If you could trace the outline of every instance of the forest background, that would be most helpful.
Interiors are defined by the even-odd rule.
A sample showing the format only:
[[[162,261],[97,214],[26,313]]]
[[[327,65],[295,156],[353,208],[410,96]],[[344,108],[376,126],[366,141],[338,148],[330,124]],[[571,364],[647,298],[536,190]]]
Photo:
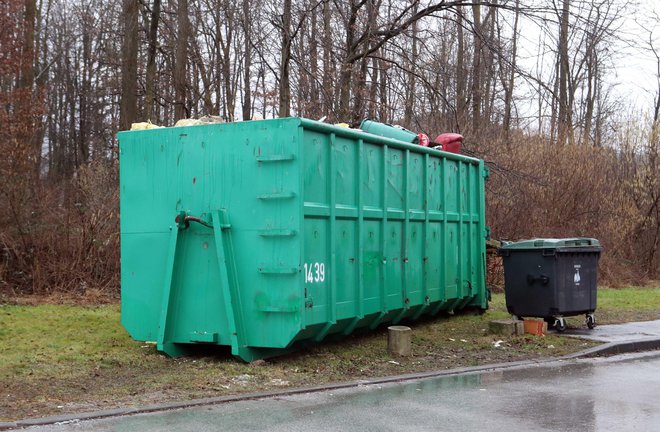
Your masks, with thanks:
[[[612,286],[643,283],[660,277],[660,19],[652,1],[602,0],[496,0],[486,1],[348,0],[2,0],[0,8],[0,296],[65,294],[119,296],[119,240],[117,131],[128,129],[136,121],[172,126],[178,119],[211,115],[230,121],[293,116],[354,124],[365,118],[397,124],[433,137],[442,132],[459,132],[465,136],[465,153],[484,159],[492,171],[487,187],[487,222],[495,239],[586,236],[598,238],[604,247],[600,270],[601,281]],[[489,277],[492,286],[501,286],[496,261],[491,261]],[[651,69],[637,68],[635,79],[623,72],[641,58]]]

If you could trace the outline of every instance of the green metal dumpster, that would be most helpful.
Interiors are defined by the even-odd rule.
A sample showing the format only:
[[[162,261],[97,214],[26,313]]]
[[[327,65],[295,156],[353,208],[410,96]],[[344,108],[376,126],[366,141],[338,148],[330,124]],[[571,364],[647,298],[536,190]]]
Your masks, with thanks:
[[[123,325],[135,340],[157,342],[158,349],[171,356],[186,355],[195,344],[230,345],[233,354],[247,361],[282,354],[304,344],[321,341],[328,335],[346,335],[357,329],[466,307],[487,308],[485,269],[484,181],[487,172],[481,160],[434,150],[358,131],[300,118],[282,119],[120,132],[121,296]]]

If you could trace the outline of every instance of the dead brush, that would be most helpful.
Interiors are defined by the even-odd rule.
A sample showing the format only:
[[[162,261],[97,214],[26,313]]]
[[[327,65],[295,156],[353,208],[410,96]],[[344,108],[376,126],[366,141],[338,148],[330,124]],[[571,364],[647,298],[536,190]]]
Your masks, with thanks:
[[[17,242],[16,231],[7,231],[0,233],[0,244],[2,248],[2,279],[4,283],[0,287],[3,291],[11,290],[13,295],[35,294],[48,296],[57,293],[83,295],[89,290],[117,296],[119,289],[119,234],[117,168],[110,162],[92,163],[80,169],[75,178],[66,182],[44,185],[39,192],[39,198],[32,207],[32,217],[27,234],[27,243]]]
[[[627,158],[616,149],[585,146],[559,146],[543,140],[522,141],[506,145],[507,151],[503,153],[501,143],[496,142],[481,149],[494,168],[487,186],[487,220],[494,238],[510,240],[538,237],[594,237],[600,240],[604,250],[600,263],[601,282],[611,285],[637,284],[658,276],[657,259],[652,257],[648,238],[658,237],[659,227],[657,218],[648,224],[648,206],[641,205],[637,195],[649,194],[654,186],[644,186],[630,174],[632,164],[642,164],[643,168],[637,170],[648,175],[652,159],[643,157]],[[494,267],[489,266],[489,271],[495,271]]]

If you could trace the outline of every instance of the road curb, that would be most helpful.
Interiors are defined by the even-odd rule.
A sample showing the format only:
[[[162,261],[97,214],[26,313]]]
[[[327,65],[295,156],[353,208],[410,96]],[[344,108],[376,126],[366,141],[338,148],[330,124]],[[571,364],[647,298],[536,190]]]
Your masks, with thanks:
[[[607,343],[575,353],[559,357],[494,364],[398,375],[364,380],[359,380],[315,386],[244,394],[238,395],[198,399],[182,402],[170,402],[139,407],[102,410],[77,414],[66,414],[39,418],[19,420],[14,422],[0,422],[0,430],[20,429],[35,426],[76,423],[87,420],[147,413],[203,406],[215,405],[232,402],[287,396],[299,394],[391,383],[438,377],[480,373],[484,372],[541,365],[553,362],[606,355],[612,355],[643,351],[651,351],[660,349],[660,338],[647,338],[633,341]]]
[[[562,357],[564,359],[569,359],[585,357],[592,357],[602,355],[613,355],[620,354],[643,351],[651,351],[660,349],[660,338],[652,337],[632,341],[620,342],[610,342],[576,353],[567,355]]]

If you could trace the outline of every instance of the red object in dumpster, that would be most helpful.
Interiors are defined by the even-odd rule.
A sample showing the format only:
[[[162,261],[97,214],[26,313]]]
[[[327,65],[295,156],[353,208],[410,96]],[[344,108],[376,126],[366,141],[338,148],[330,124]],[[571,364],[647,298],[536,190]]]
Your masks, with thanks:
[[[418,133],[418,141],[419,145],[426,147],[429,147],[430,145],[430,141],[429,137],[425,134],[424,133],[420,133],[419,135]]]
[[[464,139],[462,135],[455,133],[445,133],[438,136],[434,141],[434,143],[439,144],[442,150],[448,152],[460,154],[461,150],[461,145]]]

